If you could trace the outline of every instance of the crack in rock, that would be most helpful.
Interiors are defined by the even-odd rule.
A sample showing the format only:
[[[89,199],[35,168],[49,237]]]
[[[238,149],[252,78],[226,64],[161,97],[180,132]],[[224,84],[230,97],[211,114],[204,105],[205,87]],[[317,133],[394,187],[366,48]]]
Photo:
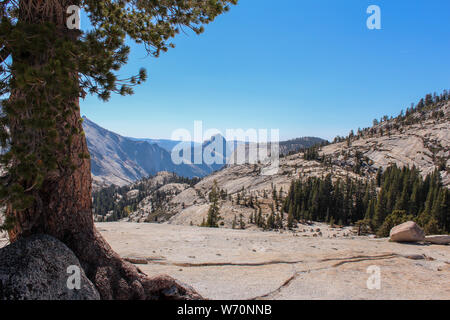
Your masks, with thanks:
[[[404,258],[412,260],[418,260],[427,259],[426,255],[402,255],[394,253],[389,253],[391,254],[386,254],[374,256],[358,256],[343,258],[334,258],[319,260],[319,262],[335,261],[339,261],[339,262],[327,267],[306,270],[300,271],[295,271],[293,275],[283,282],[279,287],[272,291],[266,294],[250,299],[248,300],[257,300],[267,298],[275,294],[280,293],[283,289],[287,287],[302,274],[321,271],[333,268],[335,268],[347,263],[350,263],[374,260],[380,260],[400,258]]]
[[[342,261],[340,261],[332,265],[332,267],[336,267],[349,263],[360,262],[364,261],[381,260],[397,258],[402,257],[402,256],[395,254],[390,254],[390,255],[370,256],[361,256],[353,257],[345,259],[337,259]],[[321,260],[324,261],[334,261],[332,260]]]
[[[249,299],[250,300],[257,300],[267,298],[277,293],[280,293],[283,289],[287,287],[302,274],[321,271],[341,266],[348,263],[356,263],[364,261],[386,260],[387,259],[403,258],[413,260],[430,260],[432,259],[422,254],[415,254],[403,255],[395,253],[386,253],[386,254],[370,256],[366,255],[362,255],[350,257],[338,258],[330,258],[314,261],[317,262],[325,262],[338,261],[338,262],[330,266],[320,268],[304,270],[300,271],[294,270],[294,273],[279,286],[274,290],[262,295]],[[135,264],[145,264],[149,263],[161,265],[181,267],[221,267],[226,266],[251,267],[286,264],[287,265],[295,265],[305,262],[301,260],[295,261],[289,261],[275,260],[266,262],[246,263],[219,262],[201,263],[178,263],[163,261],[153,258],[145,258],[141,259],[133,259]],[[126,260],[133,260],[131,259],[126,257]]]
[[[298,277],[299,273],[297,272],[295,272],[292,276],[285,281],[281,286],[274,290],[266,294],[250,299],[248,300],[255,300],[267,298],[272,295],[276,293],[281,292],[282,289],[289,286],[292,281],[293,281]]]
[[[238,263],[226,262],[220,263],[222,262],[200,263],[178,263],[159,261],[148,261],[154,264],[171,266],[182,267],[215,267],[230,266],[255,267],[259,266],[278,265],[283,264],[287,265],[291,265],[298,264],[304,262],[300,260],[298,261],[287,261],[275,260],[273,261],[264,262],[248,263]]]

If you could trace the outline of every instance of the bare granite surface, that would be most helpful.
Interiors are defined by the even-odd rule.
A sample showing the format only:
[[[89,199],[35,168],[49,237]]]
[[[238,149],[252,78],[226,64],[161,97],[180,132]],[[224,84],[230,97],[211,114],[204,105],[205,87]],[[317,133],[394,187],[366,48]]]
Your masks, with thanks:
[[[323,224],[317,224],[304,232],[296,233],[263,232],[254,230],[213,229],[164,224],[141,224],[120,222],[116,223],[97,223],[98,229],[117,252],[123,257],[137,259],[141,270],[150,275],[167,274],[194,287],[200,294],[209,299],[282,299],[286,300],[299,299],[450,299],[450,246],[390,243],[387,239],[374,239],[349,235],[349,231],[345,229],[331,230]],[[380,270],[381,288],[370,290],[367,283],[372,274],[368,273],[368,267]],[[323,236],[314,236],[316,228],[321,228]],[[337,234],[336,238],[330,234]]]

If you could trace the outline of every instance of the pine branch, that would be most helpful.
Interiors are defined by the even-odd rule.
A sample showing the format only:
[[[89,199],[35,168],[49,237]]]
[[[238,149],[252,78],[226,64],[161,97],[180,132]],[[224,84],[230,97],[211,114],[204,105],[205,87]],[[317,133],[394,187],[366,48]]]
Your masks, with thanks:
[[[9,56],[10,55],[10,51],[5,47],[0,50],[0,64],[4,62]]]

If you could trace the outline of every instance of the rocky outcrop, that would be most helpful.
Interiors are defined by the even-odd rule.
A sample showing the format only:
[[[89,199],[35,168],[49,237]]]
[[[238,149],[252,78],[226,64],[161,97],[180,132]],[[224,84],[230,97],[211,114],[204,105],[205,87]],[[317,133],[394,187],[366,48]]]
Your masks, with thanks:
[[[355,137],[350,144],[346,141],[332,144],[323,148],[322,154],[332,158],[332,163],[351,168],[355,163],[355,158],[358,154],[364,160],[361,169],[369,174],[375,169],[381,168],[385,169],[393,164],[402,167],[406,166],[415,167],[425,176],[432,173],[442,165],[450,168],[450,103],[446,102],[438,108],[416,113],[413,117],[418,117],[422,120],[411,124],[402,124],[396,119],[383,122],[369,129],[371,133]],[[441,177],[445,186],[450,187],[450,175],[448,171],[441,169]],[[445,115],[438,120],[432,115],[441,111]]]
[[[425,241],[433,244],[444,245],[449,245],[450,243],[450,235],[433,235],[425,237]]]
[[[423,121],[419,123],[406,124],[390,120],[372,128],[374,133],[368,133],[359,137],[354,137],[351,142],[346,141],[331,144],[322,148],[319,152],[320,157],[327,157],[331,162],[327,164],[314,160],[307,160],[302,153],[281,157],[278,172],[270,176],[260,174],[268,168],[268,164],[264,163],[240,165],[229,165],[223,169],[204,178],[196,185],[180,193],[169,202],[170,223],[181,225],[200,225],[207,215],[209,206],[208,194],[216,181],[219,188],[227,191],[228,199],[221,201],[220,213],[223,219],[224,227],[231,228],[235,217],[243,216],[244,221],[248,221],[255,210],[242,204],[237,199],[245,197],[248,201],[250,197],[261,206],[263,216],[271,213],[272,194],[274,187],[278,192],[282,188],[284,193],[278,195],[285,198],[293,180],[304,179],[311,177],[324,177],[331,174],[333,180],[341,179],[366,180],[375,178],[377,170],[381,168],[385,169],[394,164],[400,167],[408,166],[417,168],[423,176],[430,174],[440,167],[443,185],[450,186],[450,173],[446,170],[442,170],[442,160],[450,167],[450,102],[438,108],[446,116],[439,119],[434,119],[430,110],[423,115]],[[358,156],[361,162],[360,174],[355,173],[354,169]]]
[[[20,240],[12,244],[0,249],[0,300],[96,300],[100,299],[99,294],[94,286],[86,276],[76,256],[66,245],[52,237],[45,235],[37,235]],[[80,270],[80,290],[76,289],[76,281],[72,281],[76,271],[73,270]],[[75,285],[75,289],[69,289],[68,282]]]
[[[390,232],[390,240],[394,242],[419,242],[425,240],[425,233],[416,223],[412,221],[407,221],[409,222],[404,223],[393,228]]]

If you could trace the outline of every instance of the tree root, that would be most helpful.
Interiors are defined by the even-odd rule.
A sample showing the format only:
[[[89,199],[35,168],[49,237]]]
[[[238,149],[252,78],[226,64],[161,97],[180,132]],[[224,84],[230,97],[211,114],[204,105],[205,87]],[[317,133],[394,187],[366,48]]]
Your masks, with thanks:
[[[148,276],[132,264],[124,260],[116,253],[112,249],[100,234],[94,228],[94,239],[79,241],[76,242],[85,245],[81,247],[77,245],[72,247],[84,269],[87,276],[93,283],[96,287],[102,300],[199,300],[204,299],[193,288],[178,281],[166,275],[151,277]],[[72,240],[68,243],[74,243]]]
[[[199,300],[203,299],[193,288],[178,281],[166,275],[150,277],[144,274],[130,263],[123,261],[117,261],[120,267],[120,270],[111,266],[98,267],[93,281],[99,292],[102,300]]]
[[[219,262],[192,263],[177,263],[161,261],[157,261],[145,260],[149,263],[160,265],[172,266],[181,267],[191,268],[204,267],[224,267],[228,266],[235,267],[254,267],[274,265],[293,265],[298,264],[303,262],[302,260],[296,261],[288,261],[276,260],[264,262],[247,263]]]

